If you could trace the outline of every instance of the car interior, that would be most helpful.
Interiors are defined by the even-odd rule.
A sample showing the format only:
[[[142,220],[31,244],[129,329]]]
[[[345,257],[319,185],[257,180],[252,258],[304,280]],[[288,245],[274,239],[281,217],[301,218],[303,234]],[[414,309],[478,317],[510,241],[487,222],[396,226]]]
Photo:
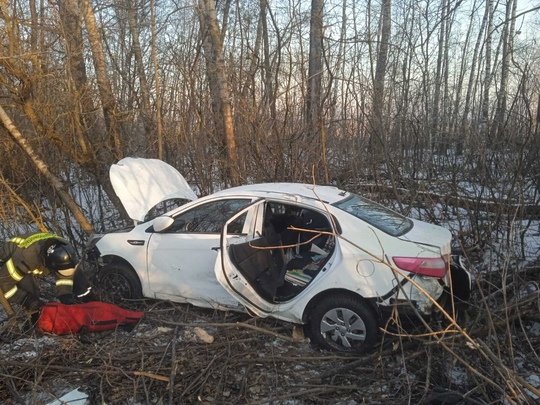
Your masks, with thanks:
[[[267,201],[265,205],[262,231],[258,238],[250,241],[238,244],[232,244],[229,248],[229,254],[233,263],[259,295],[267,301],[276,303],[288,301],[296,296],[310,284],[324,267],[334,250],[335,244],[335,238],[332,232],[332,227],[325,214],[299,206]]]

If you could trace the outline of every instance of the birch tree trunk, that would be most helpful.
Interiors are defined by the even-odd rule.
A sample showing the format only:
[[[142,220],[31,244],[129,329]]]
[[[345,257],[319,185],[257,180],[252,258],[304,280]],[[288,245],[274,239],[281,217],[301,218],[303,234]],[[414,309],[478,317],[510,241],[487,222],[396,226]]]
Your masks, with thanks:
[[[145,72],[141,46],[139,36],[139,31],[137,19],[137,5],[135,0],[128,0],[126,4],[128,18],[128,22],[133,48],[133,53],[135,60],[137,73],[140,86],[140,94],[141,114],[147,140],[151,137],[154,127],[153,119],[151,111],[150,94],[147,77]]]
[[[501,70],[501,74],[499,94],[496,113],[497,137],[497,141],[500,141],[506,125],[506,115],[508,91],[508,81],[509,77],[510,61],[512,57],[513,49],[513,40],[515,29],[515,21],[516,7],[517,0],[507,0],[506,8],[506,12],[502,38],[503,44]]]
[[[485,51],[484,79],[483,86],[483,92],[481,104],[481,122],[484,127],[485,132],[487,135],[489,124],[489,90],[490,92],[492,74],[491,69],[492,46],[493,14],[493,0],[486,0],[486,28]]]
[[[269,36],[267,24],[267,6],[268,8],[267,0],[260,0],[260,19],[262,27],[262,32],[263,48],[264,60],[263,64],[264,68],[264,84],[263,103],[265,107],[270,109],[272,119],[276,119],[276,109],[272,79],[273,79],[270,60],[269,41]]]
[[[459,124],[458,125],[459,117],[459,110],[463,88],[463,84],[466,72],[468,59],[467,58],[471,36],[471,31],[474,26],[473,19],[474,14],[472,12],[471,14],[464,43],[462,48],[460,68],[459,71],[458,80],[454,97],[451,118],[451,124],[450,131],[454,136],[456,144],[456,154],[461,155],[463,151],[463,146],[464,138],[468,135],[462,131],[456,138],[455,134],[458,132]],[[471,71],[475,69],[475,60],[471,61]],[[476,8],[476,0],[473,3],[473,8]],[[475,48],[474,53],[476,55],[476,50]]]
[[[276,97],[274,83],[275,78],[273,73],[272,64],[270,53],[270,36],[267,21],[267,13],[269,10],[268,0],[260,0],[259,3],[260,10],[259,15],[259,20],[261,28],[260,36],[263,44],[263,53],[264,81],[263,108],[270,111],[270,129],[276,142],[275,160],[276,160],[274,172],[275,177],[281,177],[284,175],[285,163],[282,158],[285,154],[280,132],[277,123]],[[278,44],[282,41],[277,26],[274,26]]]
[[[50,171],[47,165],[36,153],[26,139],[20,132],[2,107],[0,105],[0,120],[10,136],[30,159],[36,168],[45,178],[56,192],[60,198],[70,211],[85,233],[90,234],[94,232],[93,228],[79,206],[67,191],[66,187],[61,180]]]
[[[484,37],[484,31],[489,22],[491,9],[486,5],[484,15],[479,29],[471,61],[470,73],[468,79],[467,88],[461,126],[463,132],[467,133],[471,119],[469,115],[471,108],[474,87],[476,82],[475,78],[478,73],[476,68],[478,61],[478,56],[481,51],[482,40]],[[470,23],[472,25],[472,18]]]
[[[29,4],[31,19],[30,45],[31,51],[36,53],[38,50],[38,30],[39,32],[38,16],[35,2],[37,0],[29,0]]]
[[[199,0],[198,5],[198,12],[203,42],[203,46],[207,69],[207,73],[212,99],[212,106],[216,131],[218,135],[224,140],[227,158],[223,164],[226,169],[231,185],[235,186],[240,184],[240,179],[236,139],[234,129],[234,124],[229,86],[226,77],[223,53],[222,37],[218,23],[214,0]]]

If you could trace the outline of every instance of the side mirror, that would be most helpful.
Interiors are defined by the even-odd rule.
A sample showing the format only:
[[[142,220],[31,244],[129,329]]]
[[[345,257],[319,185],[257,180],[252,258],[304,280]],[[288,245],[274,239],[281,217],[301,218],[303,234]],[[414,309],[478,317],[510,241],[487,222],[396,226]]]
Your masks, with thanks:
[[[153,228],[154,232],[162,232],[166,230],[174,223],[174,219],[168,216],[160,216],[153,220]]]

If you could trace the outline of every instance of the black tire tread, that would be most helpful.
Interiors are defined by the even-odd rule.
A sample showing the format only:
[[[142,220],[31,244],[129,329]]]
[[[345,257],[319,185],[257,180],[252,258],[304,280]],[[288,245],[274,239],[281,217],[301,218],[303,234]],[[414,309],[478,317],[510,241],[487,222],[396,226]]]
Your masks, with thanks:
[[[121,263],[110,263],[112,264],[107,264],[101,268],[98,277],[99,282],[99,286],[102,291],[104,295],[110,295],[110,292],[104,290],[104,281],[108,275],[116,274],[122,276],[129,283],[131,292],[131,297],[111,297],[114,301],[124,299],[138,299],[143,298],[142,291],[142,287],[139,278],[135,272],[130,267],[125,264]]]

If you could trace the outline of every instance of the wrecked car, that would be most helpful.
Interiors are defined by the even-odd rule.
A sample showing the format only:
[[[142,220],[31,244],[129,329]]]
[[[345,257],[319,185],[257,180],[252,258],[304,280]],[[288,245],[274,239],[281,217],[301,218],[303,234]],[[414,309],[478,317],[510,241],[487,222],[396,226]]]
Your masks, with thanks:
[[[253,184],[226,189],[198,199],[180,173],[164,162],[151,159],[125,158],[111,168],[111,181],[126,210],[137,223],[132,229],[95,236],[90,243],[89,255],[98,261],[97,287],[124,299],[151,298],[190,303],[196,306],[247,312],[262,317],[272,317],[304,326],[312,341],[323,348],[341,351],[363,351],[377,342],[379,326],[394,308],[428,317],[434,309],[434,304],[453,288],[465,300],[470,290],[471,279],[464,263],[451,265],[451,233],[445,228],[406,217],[356,194],[331,186],[288,183]],[[162,201],[181,201],[186,203],[156,217],[146,213]]]

